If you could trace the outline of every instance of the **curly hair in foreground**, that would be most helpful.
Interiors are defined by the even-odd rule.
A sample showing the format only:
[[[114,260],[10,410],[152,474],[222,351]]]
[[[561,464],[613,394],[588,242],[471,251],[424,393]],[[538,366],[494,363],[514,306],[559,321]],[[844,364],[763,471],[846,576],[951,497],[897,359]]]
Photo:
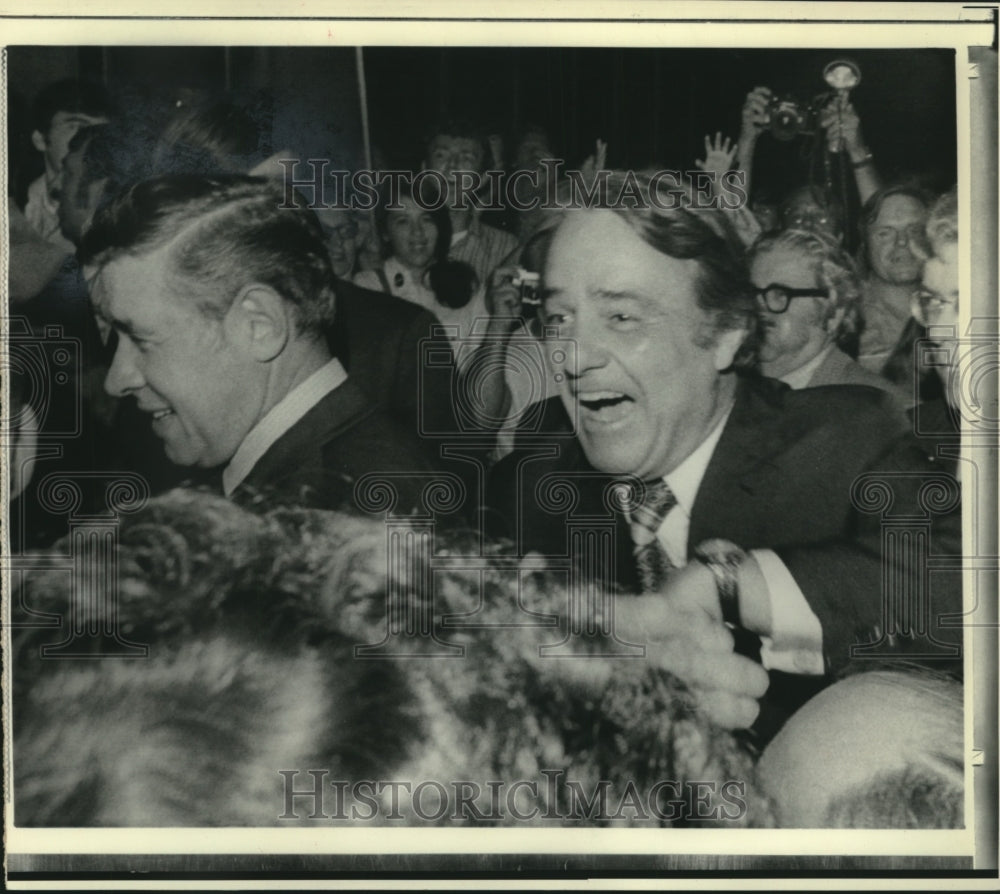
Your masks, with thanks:
[[[117,553],[118,604],[96,598],[88,580],[68,589],[65,574],[43,570],[29,577],[14,603],[73,619],[73,630],[105,631],[84,640],[89,658],[43,658],[41,646],[66,640],[66,627],[21,628],[14,640],[15,819],[18,825],[285,825],[341,822],[600,824],[769,824],[768,802],[754,788],[753,756],[732,735],[712,727],[679,681],[639,660],[603,655],[598,641],[590,639],[592,654],[556,659],[540,648],[566,638],[567,592],[550,574],[467,537],[315,510],[279,509],[258,516],[208,494],[175,490],[122,522]],[[325,802],[290,794],[314,788],[314,768],[328,770]],[[121,641],[149,645],[146,658],[104,657]],[[398,782],[425,786],[419,799]]]

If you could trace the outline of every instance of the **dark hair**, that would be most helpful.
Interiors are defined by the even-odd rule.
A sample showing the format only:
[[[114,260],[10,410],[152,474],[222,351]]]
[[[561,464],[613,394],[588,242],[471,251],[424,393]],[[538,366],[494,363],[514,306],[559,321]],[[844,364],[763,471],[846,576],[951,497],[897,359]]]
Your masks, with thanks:
[[[54,116],[58,112],[75,112],[94,117],[112,117],[114,110],[111,99],[106,89],[101,85],[88,80],[72,79],[64,79],[48,85],[38,93],[33,103],[32,122],[34,129],[47,136]]]
[[[467,139],[474,141],[479,146],[483,162],[490,156],[486,133],[483,127],[466,118],[455,117],[446,119],[438,123],[427,131],[424,148],[425,152],[425,157],[429,157],[431,144],[438,136],[449,136],[454,138]]]
[[[284,185],[261,178],[238,175],[213,176],[175,175],[154,178],[134,185],[98,213],[83,238],[78,253],[81,264],[102,267],[122,255],[142,255],[169,245],[174,269],[207,316],[222,318],[241,287],[255,282],[270,286],[295,308],[295,320],[300,331],[317,333],[333,320],[334,304],[333,274],[320,225],[314,213],[303,202],[286,202]]]
[[[527,779],[524,755],[540,756],[538,766],[572,769],[570,778],[602,779],[643,790],[662,779],[741,780],[739,813],[706,802],[720,826],[768,825],[769,805],[755,785],[751,752],[736,737],[709,724],[692,693],[667,671],[638,662],[616,662],[595,651],[571,662],[545,660],[541,644],[559,641],[561,630],[524,623],[525,609],[555,617],[567,598],[565,581],[543,568],[512,582],[507,547],[480,543],[477,534],[438,529],[429,543],[419,521],[399,539],[401,561],[390,560],[382,520],[292,507],[254,514],[219,495],[177,490],[123,516],[116,559],[121,583],[114,607],[86,586],[70,586],[60,570],[38,568],[26,574],[24,606],[73,618],[97,634],[76,646],[93,657],[114,652],[117,633],[150,647],[146,660],[44,661],[41,649],[66,637],[66,628],[20,624],[14,630],[10,660],[14,714],[15,816],[19,825],[283,825],[280,768],[325,767],[339,780],[422,778]],[[417,617],[420,607],[434,608],[433,639],[424,640],[428,659],[443,645],[475,661],[414,660],[389,650],[377,660],[356,660],[356,644],[380,643],[386,627]],[[439,616],[479,613],[483,626],[457,631],[438,621]],[[472,569],[448,564],[447,555],[470,555],[473,548],[481,558]],[[610,818],[604,806],[596,815],[589,807],[573,818],[595,823]],[[402,798],[400,809],[409,825],[418,821]],[[463,821],[495,820],[474,809]]]
[[[225,100],[183,110],[167,123],[153,151],[152,158],[152,173],[156,175],[179,173],[241,172],[249,169],[258,153],[260,141],[260,128],[245,110]]]
[[[411,184],[404,181],[400,182],[399,198],[415,199],[431,218],[437,230],[432,261],[427,272],[428,282],[438,302],[444,306],[455,309],[467,306],[479,285],[478,278],[472,267],[465,263],[448,258],[452,235],[450,213],[434,180],[428,176],[420,181],[415,195]],[[383,243],[387,241],[388,215],[393,212],[388,207],[388,194],[384,192],[376,209],[376,220]]]
[[[433,255],[435,263],[446,259],[450,249],[452,234],[450,215],[444,197],[432,177],[423,177],[418,184],[415,196],[411,183],[404,178],[400,180],[399,199],[415,199],[430,217],[437,231]],[[379,234],[383,244],[387,241],[388,216],[394,209],[390,208],[390,196],[384,189],[375,210],[375,216]]]
[[[846,222],[846,212],[842,203],[834,197],[828,197],[817,184],[805,184],[789,192],[782,201],[779,209],[780,223],[783,228],[804,228],[818,229],[807,222],[789,221],[788,214],[802,196],[808,196],[813,203],[825,211],[827,219],[827,230],[838,238],[844,237]]]
[[[125,148],[109,124],[98,124],[80,128],[71,139],[68,145],[69,152],[82,151],[81,160],[81,175],[77,187],[82,191],[98,180],[107,180],[104,190],[104,197],[113,196],[128,178],[127,170],[128,162]],[[68,196],[69,201],[80,202],[80,196]]]
[[[746,265],[743,245],[727,217],[721,210],[701,207],[691,181],[683,176],[654,179],[654,172],[611,171],[607,181],[608,204],[594,207],[606,207],[624,220],[646,244],[663,254],[676,259],[697,261],[697,304],[712,319],[712,331],[706,339],[706,344],[715,339],[719,333],[735,329],[745,329],[748,333],[734,359],[734,368],[746,369],[755,367],[757,345],[755,303]],[[542,225],[549,238],[565,215],[573,210],[570,204],[561,200],[558,210],[547,212],[549,216]],[[628,183],[628,189],[650,200],[629,202],[615,201]]]

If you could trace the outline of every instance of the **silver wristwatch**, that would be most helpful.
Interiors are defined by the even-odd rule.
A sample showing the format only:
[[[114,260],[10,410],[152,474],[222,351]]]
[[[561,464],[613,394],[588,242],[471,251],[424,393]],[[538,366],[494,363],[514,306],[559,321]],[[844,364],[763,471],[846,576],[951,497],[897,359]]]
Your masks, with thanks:
[[[701,542],[693,551],[694,556],[711,571],[715,579],[724,622],[734,626],[740,626],[739,593],[738,569],[747,556],[746,551],[730,541],[719,539],[712,539]]]

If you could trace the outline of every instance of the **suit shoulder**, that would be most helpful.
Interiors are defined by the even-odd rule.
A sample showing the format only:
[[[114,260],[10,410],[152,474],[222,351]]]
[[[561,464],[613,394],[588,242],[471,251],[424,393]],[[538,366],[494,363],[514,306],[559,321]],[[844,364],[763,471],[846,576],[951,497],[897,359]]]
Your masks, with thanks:
[[[363,472],[394,471],[400,470],[418,472],[429,468],[424,452],[415,437],[409,434],[380,408],[370,406],[351,426],[335,434],[320,446],[326,465],[350,466]]]
[[[427,318],[431,320],[437,319],[429,311],[415,303],[391,294],[366,288],[348,280],[338,280],[336,286],[337,299],[342,303],[345,313],[352,316],[377,317],[389,322],[398,321],[402,324],[409,324],[412,320]]]
[[[779,428],[798,437],[813,436],[845,443],[865,444],[875,449],[913,430],[898,399],[881,389],[860,385],[833,385],[794,389],[776,380],[760,378],[746,382],[744,399],[737,414],[744,424]]]

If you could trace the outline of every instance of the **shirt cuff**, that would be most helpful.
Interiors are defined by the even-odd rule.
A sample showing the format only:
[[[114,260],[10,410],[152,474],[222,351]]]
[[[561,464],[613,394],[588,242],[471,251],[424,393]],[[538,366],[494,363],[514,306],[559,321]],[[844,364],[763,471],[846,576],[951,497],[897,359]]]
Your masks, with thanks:
[[[822,647],[822,627],[792,575],[778,556],[772,550],[751,550],[750,554],[756,559],[768,588],[771,619],[771,635],[761,638],[761,662],[766,669],[798,674],[822,675],[825,671]]]

